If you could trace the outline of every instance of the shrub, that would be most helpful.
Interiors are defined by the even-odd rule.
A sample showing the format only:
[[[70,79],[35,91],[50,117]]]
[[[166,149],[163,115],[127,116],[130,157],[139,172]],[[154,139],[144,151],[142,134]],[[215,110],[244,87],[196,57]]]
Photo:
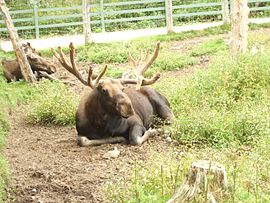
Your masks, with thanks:
[[[171,102],[173,110],[177,118],[174,124],[170,128],[174,138],[184,141],[199,141],[214,144],[218,146],[225,145],[233,141],[252,144],[265,134],[268,128],[269,118],[269,108],[270,72],[269,68],[270,62],[268,55],[258,55],[252,56],[248,55],[240,57],[235,61],[229,59],[231,58],[224,53],[213,61],[212,66],[206,71],[200,71],[192,77],[181,83],[175,79],[164,83],[160,86],[156,86],[167,95]]]
[[[30,109],[27,115],[29,122],[33,123],[52,124],[66,125],[75,123],[75,113],[78,103],[78,98],[70,93],[65,85],[61,83],[54,82],[49,84],[47,81],[37,87],[38,89],[44,92],[35,97],[28,109]]]

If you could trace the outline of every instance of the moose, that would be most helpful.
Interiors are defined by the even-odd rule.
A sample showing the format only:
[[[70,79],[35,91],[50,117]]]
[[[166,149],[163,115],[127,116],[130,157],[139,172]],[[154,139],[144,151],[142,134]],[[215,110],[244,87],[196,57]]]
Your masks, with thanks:
[[[54,55],[59,61],[63,67],[75,76],[80,82],[86,86],[85,92],[79,104],[76,114],[77,143],[81,146],[91,146],[112,143],[128,142],[133,145],[140,145],[144,142],[151,136],[157,134],[157,130],[150,128],[155,118],[158,117],[169,122],[173,121],[174,116],[170,109],[167,99],[157,91],[147,86],[156,82],[160,77],[160,73],[156,73],[153,78],[147,79],[142,76],[145,71],[154,61],[158,55],[160,45],[158,42],[153,55],[151,58],[148,49],[144,62],[141,56],[138,60],[134,60],[130,55],[129,59],[132,64],[137,66],[137,78],[124,77],[117,79],[101,79],[107,69],[107,64],[95,79],[92,78],[93,68],[90,66],[87,80],[80,74],[74,61],[75,48],[71,42],[69,53],[70,62],[68,62],[66,57],[62,51],[61,47],[58,47],[58,52],[51,48]],[[125,75],[131,75],[129,73]]]
[[[36,75],[37,79],[41,79],[39,78],[44,77],[51,79],[53,78],[48,75],[56,72],[56,66],[50,60],[45,58],[41,56],[41,54],[34,49],[29,42],[28,43],[23,45],[23,49],[26,55],[27,59],[34,74]],[[23,76],[17,59],[9,60],[8,60],[4,58],[1,62],[2,63],[4,76],[6,78],[7,82],[11,82],[13,80],[17,81],[24,78],[23,77]]]

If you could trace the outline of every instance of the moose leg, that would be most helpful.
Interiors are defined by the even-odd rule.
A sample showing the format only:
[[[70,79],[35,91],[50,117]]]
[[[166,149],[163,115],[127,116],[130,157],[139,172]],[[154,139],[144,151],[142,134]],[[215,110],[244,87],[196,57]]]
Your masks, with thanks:
[[[152,103],[154,103],[155,106],[157,111],[158,116],[163,119],[170,124],[172,123],[175,117],[173,113],[171,112],[168,101],[167,100],[165,97],[154,90],[152,90],[148,92],[149,99],[150,99]]]
[[[173,123],[173,121],[175,117],[173,113],[171,111],[169,106],[165,101],[166,98],[163,99],[161,96],[162,96],[161,94],[159,99],[159,97],[155,98],[150,98],[154,101],[156,108],[158,116],[163,119],[169,124]]]
[[[111,144],[124,142],[127,140],[123,137],[110,137],[102,139],[95,139],[91,140],[84,136],[79,136],[78,135],[77,140],[78,145],[83,147],[88,146],[96,146],[104,144]]]
[[[37,71],[39,74],[39,78],[43,78],[41,77],[46,78],[50,80],[56,80],[56,78],[55,78],[47,73],[48,72],[42,71]]]
[[[15,76],[9,72],[4,70],[3,72],[5,79],[6,77],[7,82],[12,82],[12,80],[17,80]]]
[[[166,122],[166,123],[170,124],[173,123],[175,117],[174,115],[166,104],[158,103],[157,104],[157,112],[160,118],[164,119]]]
[[[150,129],[146,131],[145,128],[139,125],[136,125],[132,127],[129,133],[129,138],[130,144],[135,145],[140,145],[144,142],[151,136],[158,134],[158,131],[155,129]]]

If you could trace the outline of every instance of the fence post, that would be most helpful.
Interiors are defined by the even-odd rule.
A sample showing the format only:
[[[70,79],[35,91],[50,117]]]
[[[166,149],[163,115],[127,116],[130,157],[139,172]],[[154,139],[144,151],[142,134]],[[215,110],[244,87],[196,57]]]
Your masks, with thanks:
[[[174,32],[173,29],[173,17],[172,15],[173,11],[172,4],[172,0],[165,0],[165,5],[166,15],[166,19],[167,33],[171,33]]]
[[[92,42],[91,35],[91,26],[90,22],[89,7],[88,0],[82,0],[82,6],[83,22],[83,28],[85,39],[85,44],[90,43]]]
[[[230,17],[229,4],[229,0],[223,0],[222,3],[222,13],[223,23],[225,24],[230,23]]]
[[[106,31],[105,28],[104,13],[104,4],[103,0],[100,0],[100,7],[101,11],[100,9],[101,17],[101,22],[102,28],[102,32],[105,32]]]
[[[40,35],[39,32],[39,28],[38,13],[38,5],[35,4],[34,7],[34,17],[35,29],[35,33],[36,39],[39,39]]]

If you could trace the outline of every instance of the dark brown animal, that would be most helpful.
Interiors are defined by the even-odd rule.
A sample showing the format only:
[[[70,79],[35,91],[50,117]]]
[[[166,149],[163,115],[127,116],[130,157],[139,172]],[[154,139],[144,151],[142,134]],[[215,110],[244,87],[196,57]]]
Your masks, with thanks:
[[[25,44],[27,45],[23,45],[23,48],[26,55],[27,59],[34,74],[38,77],[44,73],[50,74],[55,73],[56,69],[56,66],[48,59],[42,57],[40,53],[38,53],[35,49],[31,47],[30,43]],[[23,77],[18,61],[17,60],[17,59],[10,60],[4,59],[0,62],[2,63],[4,76],[9,83],[13,80],[17,81],[24,78]]]
[[[71,42],[70,47],[70,63],[67,62],[61,48],[59,48],[59,55],[53,50],[55,56],[64,67],[78,78],[83,84],[87,86],[85,93],[81,100],[76,113],[76,127],[78,135],[77,141],[80,146],[87,146],[98,145],[108,143],[113,143],[122,142],[128,139],[130,144],[139,145],[148,139],[151,135],[156,133],[156,130],[150,128],[156,116],[160,118],[171,122],[174,117],[170,109],[167,99],[155,90],[149,87],[143,87],[152,84],[159,79],[160,75],[158,72],[152,79],[146,79],[142,77],[138,77],[141,79],[131,79],[127,78],[117,79],[110,79],[100,80],[106,71],[107,67],[106,65],[103,70],[93,82],[92,77],[93,68],[89,69],[88,81],[84,80],[77,70],[74,60],[74,55],[75,51]],[[158,43],[154,56],[150,59],[147,55],[147,60],[141,70],[145,70],[151,65],[157,56],[159,45]],[[130,86],[126,87],[127,84],[136,84],[140,81],[139,87]]]

